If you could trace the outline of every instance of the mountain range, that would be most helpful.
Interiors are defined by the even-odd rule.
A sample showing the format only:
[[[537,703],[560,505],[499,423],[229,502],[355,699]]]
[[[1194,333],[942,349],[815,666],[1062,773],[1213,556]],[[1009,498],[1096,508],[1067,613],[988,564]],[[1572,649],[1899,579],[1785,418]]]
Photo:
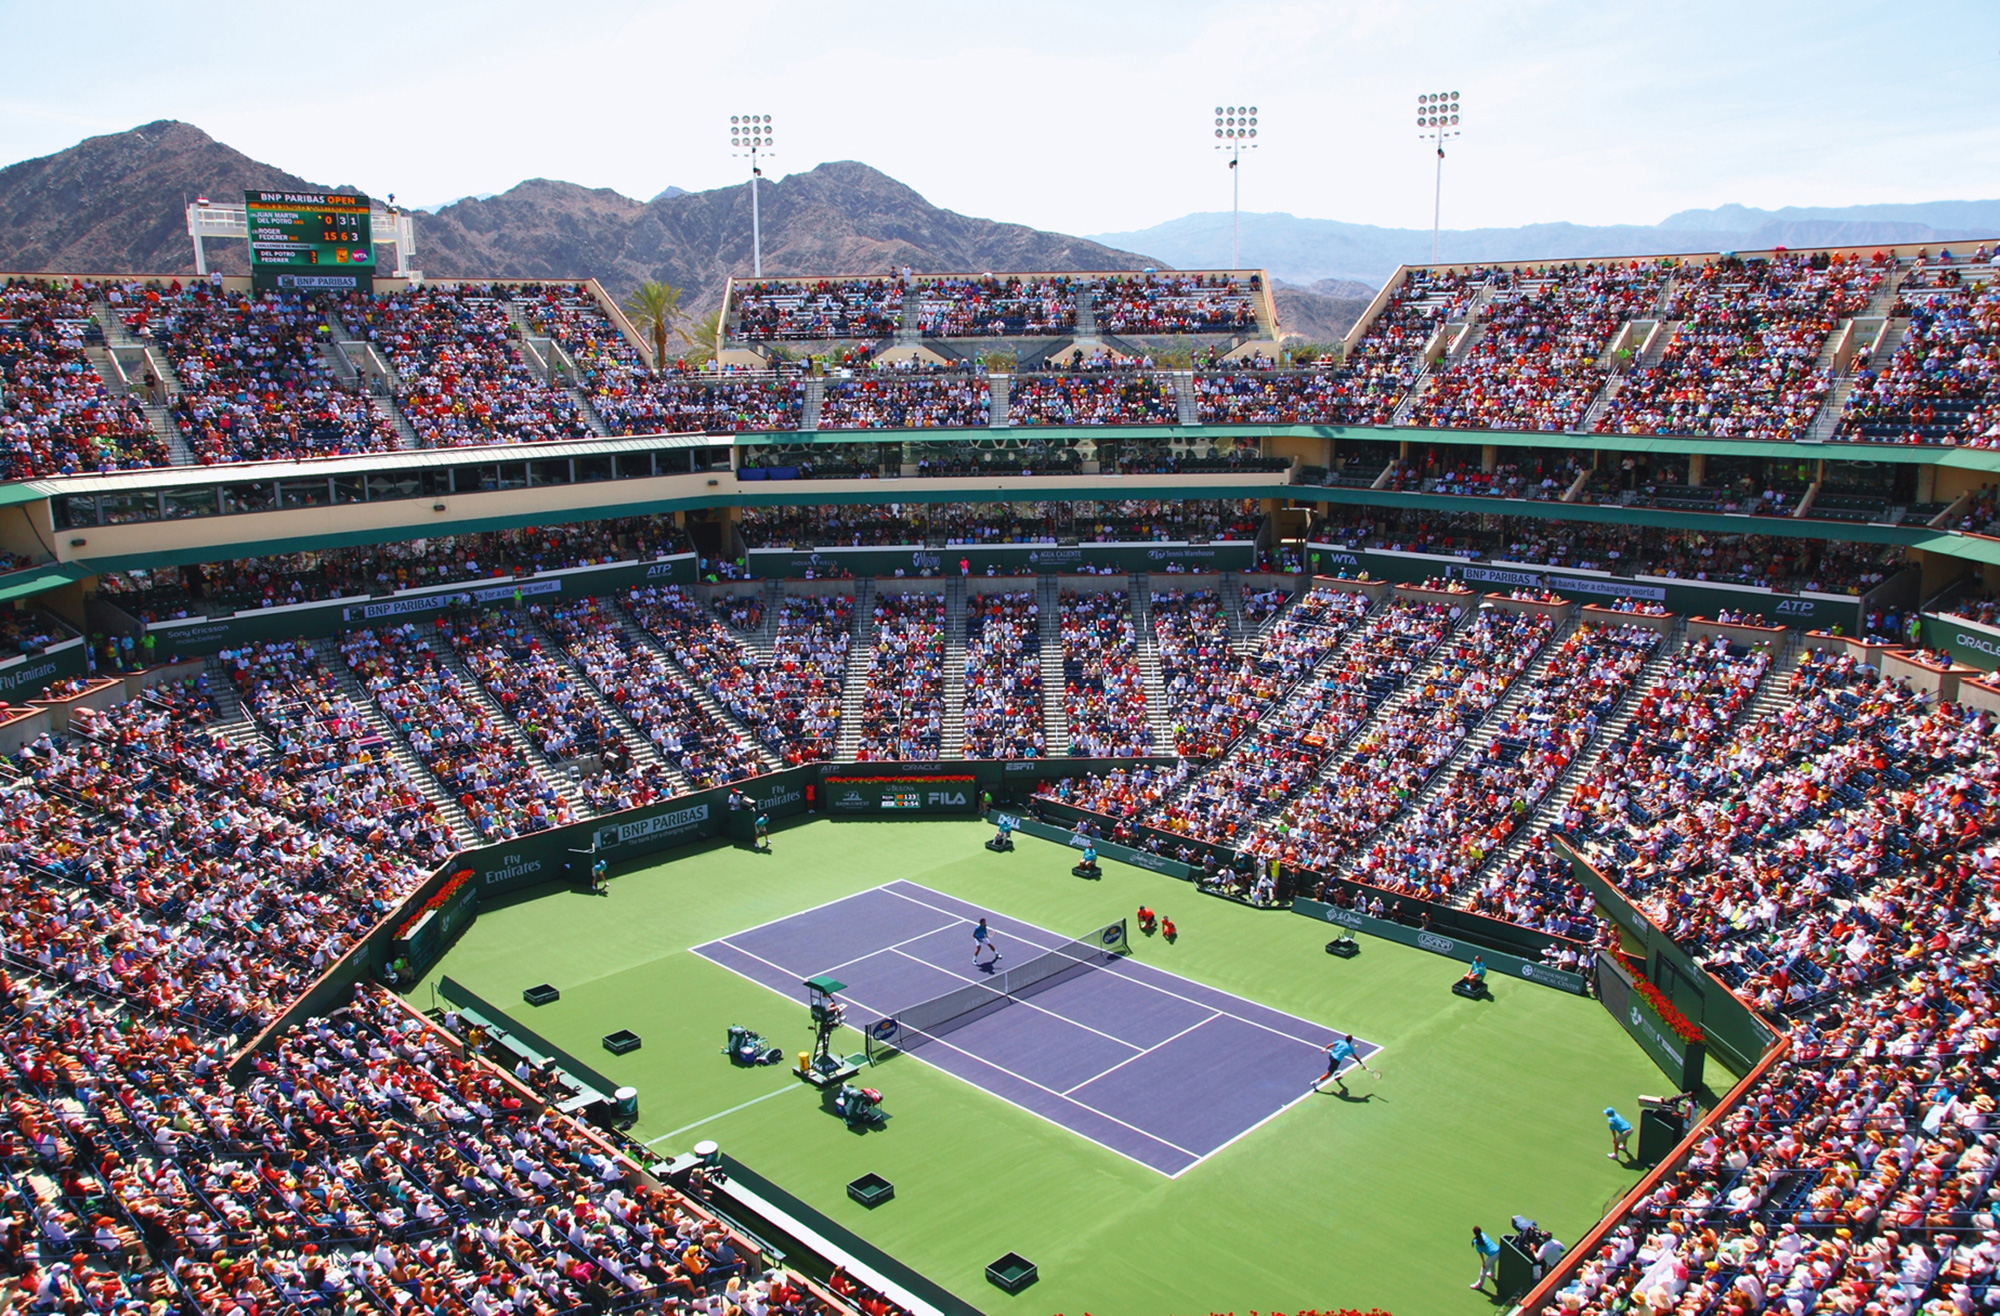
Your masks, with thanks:
[[[750,275],[753,265],[749,195],[744,185],[696,193],[670,186],[649,202],[565,182],[532,178],[497,196],[463,198],[417,218],[417,265],[431,277],[597,278],[618,295],[649,279],[683,287],[685,305],[696,312],[718,305],[726,277]],[[197,195],[233,200],[246,189],[337,190],[249,158],[184,122],[160,121],[0,169],[0,270],[191,275],[195,266],[182,208]],[[1066,235],[961,215],[931,205],[914,190],[863,164],[843,160],[759,185],[764,269],[772,273],[881,273],[905,266],[930,271],[1137,269],[1159,261]],[[247,250],[240,244],[210,243],[210,269],[247,273]]]
[[[1758,210],[1738,205],[1680,212],[1654,225],[1583,226],[1564,222],[1440,232],[1437,257],[1443,261],[1534,260],[1892,243],[1941,243],[2000,238],[2000,201],[1949,201],[1916,204]],[[1282,213],[1244,213],[1240,218],[1240,260],[1245,267],[1268,269],[1275,279],[1308,286],[1325,279],[1357,281],[1376,288],[1399,266],[1432,260],[1432,232],[1297,217]],[[1181,268],[1211,268],[1229,263],[1231,217],[1228,212],[1195,213],[1141,230],[1093,235],[1095,241],[1153,253]]]
[[[1141,230],[1083,238],[949,212],[866,164],[841,160],[759,185],[764,269],[771,274],[868,274],[903,268],[947,272],[1215,268],[1229,263],[1228,214],[1194,214]],[[417,221],[417,265],[432,277],[597,278],[618,295],[649,279],[678,284],[697,314],[718,304],[726,278],[752,272],[750,201],[745,185],[695,192],[668,186],[648,201],[556,180],[529,179],[504,192],[424,208]],[[247,189],[354,190],[315,182],[244,155],[185,122],[159,121],[0,169],[0,272],[192,274],[195,266],[182,210],[197,195],[230,201]],[[2000,200],[1762,211],[1734,205],[1676,214],[1653,226],[1538,225],[1443,232],[1439,252],[1445,260],[1544,259],[1883,242],[1952,243],[2000,235]],[[1242,215],[1241,265],[1270,270],[1281,321],[1288,333],[1322,342],[1341,336],[1397,265],[1430,260],[1430,233],[1275,214]],[[247,250],[239,243],[210,243],[210,269],[247,273]]]

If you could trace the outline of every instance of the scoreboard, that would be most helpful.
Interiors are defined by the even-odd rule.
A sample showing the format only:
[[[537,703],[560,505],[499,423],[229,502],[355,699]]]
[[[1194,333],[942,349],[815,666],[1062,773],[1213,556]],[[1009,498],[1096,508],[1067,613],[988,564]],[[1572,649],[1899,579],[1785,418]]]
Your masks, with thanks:
[[[919,775],[878,775],[851,772],[826,774],[823,784],[828,811],[833,815],[960,814],[976,812],[978,796],[976,777],[970,774]]]
[[[375,264],[369,198],[358,195],[246,190],[245,201],[254,288],[258,290],[372,291]]]

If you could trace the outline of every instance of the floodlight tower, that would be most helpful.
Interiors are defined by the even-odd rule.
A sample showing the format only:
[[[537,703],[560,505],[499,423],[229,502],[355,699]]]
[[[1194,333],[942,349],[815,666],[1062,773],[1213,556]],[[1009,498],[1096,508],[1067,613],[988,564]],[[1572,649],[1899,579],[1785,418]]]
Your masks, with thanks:
[[[750,192],[752,203],[753,237],[753,274],[761,279],[761,232],[758,202],[758,181],[761,177],[760,157],[774,154],[772,115],[734,115],[730,117],[730,143],[733,155],[751,160]]]
[[[1459,92],[1419,94],[1417,125],[1420,129],[1420,139],[1434,141],[1436,152],[1436,188],[1434,196],[1433,264],[1439,261],[1439,223],[1441,215],[1441,187],[1442,165],[1445,155],[1443,144],[1445,139],[1459,136],[1461,97]]]
[[[1232,181],[1232,271],[1240,265],[1239,242],[1240,161],[1244,152],[1256,149],[1258,110],[1257,106],[1237,106],[1215,107],[1214,124],[1215,150],[1227,152]]]

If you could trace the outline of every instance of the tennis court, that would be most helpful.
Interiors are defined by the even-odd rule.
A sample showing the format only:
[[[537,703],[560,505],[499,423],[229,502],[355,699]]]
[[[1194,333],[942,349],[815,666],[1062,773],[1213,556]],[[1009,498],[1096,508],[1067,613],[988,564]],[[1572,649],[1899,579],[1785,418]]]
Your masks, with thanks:
[[[1307,1084],[1324,1072],[1323,1047],[1337,1036],[1333,1030],[1124,957],[1102,956],[1035,980],[1031,989],[984,1008],[967,1009],[903,1045],[916,1058],[1167,1176],[1177,1176],[1308,1095]],[[990,978],[972,965],[972,925],[985,915],[1002,951],[1001,972],[1071,944],[1068,937],[1003,917],[917,883],[897,881],[698,946],[695,953],[801,1004],[803,979],[824,974],[847,983],[848,1022],[859,1029],[906,1011],[921,1018],[924,1004]],[[1357,1051],[1366,1059],[1380,1048],[1356,1038]]]

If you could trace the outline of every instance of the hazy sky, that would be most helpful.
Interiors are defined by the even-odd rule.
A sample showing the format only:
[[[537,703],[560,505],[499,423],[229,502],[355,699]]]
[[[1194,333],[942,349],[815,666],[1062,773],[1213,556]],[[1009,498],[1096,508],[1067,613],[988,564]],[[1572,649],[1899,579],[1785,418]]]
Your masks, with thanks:
[[[1254,100],[1260,110],[1260,148],[1243,168],[1242,208],[1407,227],[1430,225],[1433,158],[1413,127],[1417,92],[1460,90],[1466,123],[1445,164],[1444,226],[1658,221],[1675,210],[1736,202],[1762,207],[2000,197],[2000,5],[1991,0],[1631,3],[1624,0],[1380,0],[1369,3],[1091,3],[693,4],[605,0],[367,5],[55,4],[0,0],[0,46],[11,55],[0,91],[0,163],[24,159],[156,119],[187,120],[241,151],[314,180],[426,204],[546,176],[647,198],[669,184],[701,190],[743,177],[726,144],[730,112],[773,114],[780,174],[847,157],[874,165],[951,209],[1078,233],[1130,229],[1229,204],[1229,179],[1209,136],[1214,105]]]

